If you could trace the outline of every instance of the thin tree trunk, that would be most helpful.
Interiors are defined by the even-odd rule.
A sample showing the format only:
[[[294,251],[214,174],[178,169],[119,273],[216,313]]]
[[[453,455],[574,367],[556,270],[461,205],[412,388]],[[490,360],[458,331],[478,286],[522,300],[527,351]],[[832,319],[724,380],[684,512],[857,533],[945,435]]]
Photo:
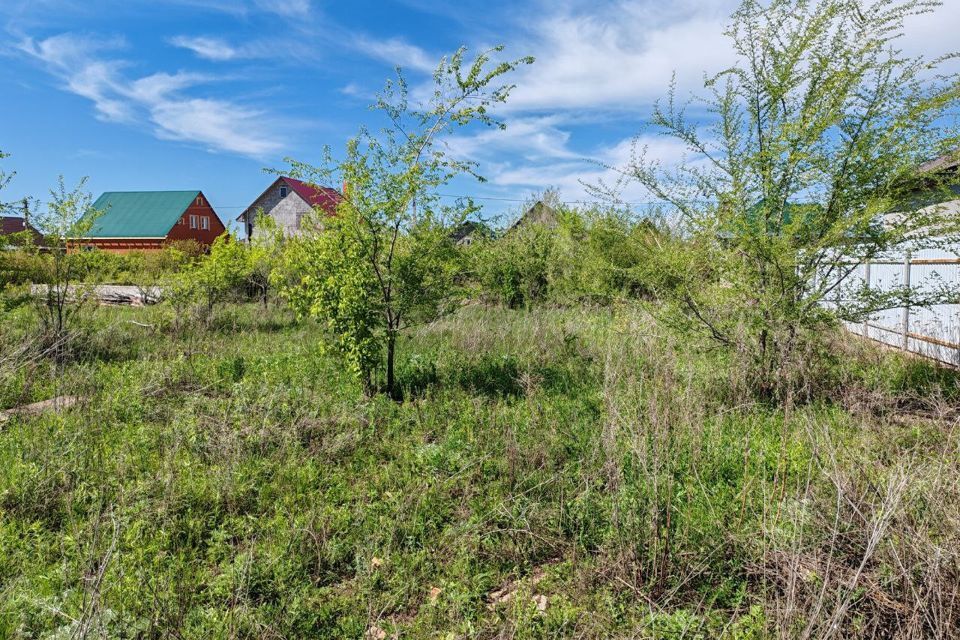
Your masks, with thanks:
[[[392,330],[387,333],[387,375],[386,385],[388,393],[393,400],[398,401],[402,399],[401,395],[396,385],[395,376],[395,354],[396,334]]]

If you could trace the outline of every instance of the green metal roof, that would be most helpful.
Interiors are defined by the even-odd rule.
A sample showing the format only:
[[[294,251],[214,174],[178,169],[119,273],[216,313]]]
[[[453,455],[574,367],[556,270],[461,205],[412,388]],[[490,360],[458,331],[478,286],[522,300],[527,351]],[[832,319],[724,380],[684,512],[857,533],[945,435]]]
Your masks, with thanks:
[[[94,208],[101,212],[87,236],[94,238],[156,238],[165,237],[180,217],[201,192],[197,190],[190,191],[116,192],[106,192],[99,197],[94,204]]]

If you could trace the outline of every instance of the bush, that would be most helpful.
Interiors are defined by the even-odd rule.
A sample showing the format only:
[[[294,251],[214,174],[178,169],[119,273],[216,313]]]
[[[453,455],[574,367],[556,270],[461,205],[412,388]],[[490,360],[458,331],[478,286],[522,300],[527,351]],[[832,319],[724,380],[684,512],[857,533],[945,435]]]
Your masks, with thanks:
[[[471,269],[478,294],[511,308],[520,308],[543,302],[566,304],[586,303],[608,305],[619,299],[645,297],[650,294],[648,256],[655,241],[663,232],[650,220],[637,220],[616,210],[594,209],[576,210],[560,209],[555,226],[542,223],[522,223],[510,229],[501,238],[485,239],[471,246]]]
[[[215,240],[207,255],[194,257],[179,247],[169,247],[167,260],[184,265],[178,271],[164,272],[164,263],[155,264],[158,273],[165,273],[166,297],[177,311],[178,322],[191,315],[204,322],[209,321],[216,306],[229,301],[235,302],[256,300],[266,306],[269,298],[271,276],[278,268],[284,246],[274,242],[274,238],[266,239],[262,238],[252,243],[238,241],[227,235],[222,235]]]
[[[541,224],[535,224],[518,228],[497,239],[481,241],[471,246],[471,252],[474,257],[473,270],[482,295],[511,308],[521,308],[547,299],[551,280],[551,266],[557,258],[558,248],[550,230]]]

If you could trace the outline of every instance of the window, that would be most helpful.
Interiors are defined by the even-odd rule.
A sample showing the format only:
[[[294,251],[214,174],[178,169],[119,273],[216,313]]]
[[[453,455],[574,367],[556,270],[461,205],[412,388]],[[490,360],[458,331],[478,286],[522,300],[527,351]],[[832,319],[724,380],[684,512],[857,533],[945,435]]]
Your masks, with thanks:
[[[203,200],[202,196],[198,196],[196,200],[196,204],[199,206],[202,206],[203,204]]]
[[[189,218],[189,223],[190,229],[197,229],[198,227],[198,216],[196,215],[190,215]]]
[[[288,193],[288,188],[285,186],[281,186],[279,190],[280,196],[281,199],[287,197]]]
[[[200,218],[201,225],[201,229],[204,230],[209,230],[210,228],[210,221],[209,217],[205,216],[204,216]]]

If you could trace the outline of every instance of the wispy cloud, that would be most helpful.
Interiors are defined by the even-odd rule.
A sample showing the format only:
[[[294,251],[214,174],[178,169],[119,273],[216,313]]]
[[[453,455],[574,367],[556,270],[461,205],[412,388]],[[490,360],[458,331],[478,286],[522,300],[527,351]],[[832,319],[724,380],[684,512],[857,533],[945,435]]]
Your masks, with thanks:
[[[369,57],[406,68],[429,73],[436,69],[438,59],[431,56],[422,48],[399,38],[391,38],[379,40],[369,36],[355,35],[349,38],[353,48]]]
[[[558,115],[538,117],[520,117],[511,119],[508,123],[507,129],[489,128],[472,135],[455,135],[447,137],[444,141],[447,150],[456,157],[464,159],[489,159],[492,153],[533,161],[544,159],[568,159],[580,156],[568,147],[571,136],[570,132],[559,128],[570,120]]]
[[[255,0],[256,6],[263,10],[290,17],[304,17],[309,15],[313,8],[310,0]]]
[[[288,33],[282,36],[270,35],[244,41],[240,44],[233,44],[221,37],[180,35],[170,38],[167,42],[173,46],[189,50],[199,58],[214,62],[228,62],[261,59],[271,61],[278,65],[302,67],[306,64],[311,64],[323,58],[322,48],[308,38],[291,38]]]
[[[619,170],[629,165],[635,153],[646,149],[649,156],[657,158],[667,166],[674,166],[687,160],[687,151],[681,143],[662,138],[641,137],[623,139],[611,145],[595,147],[578,158],[547,158],[534,162],[492,164],[492,171],[489,177],[491,184],[506,188],[518,188],[535,190],[550,186],[558,188],[566,200],[589,200],[592,196],[587,186],[597,186],[603,184],[613,188],[620,200],[635,203],[651,200],[651,194],[643,187],[634,181],[629,180],[618,185],[623,176]]]
[[[174,46],[190,50],[199,57],[209,60],[216,61],[226,61],[234,59],[239,56],[239,51],[235,48],[223,40],[218,38],[198,36],[194,37],[186,36],[177,36],[170,39],[170,43]]]
[[[157,126],[156,134],[159,138],[192,142],[199,142],[220,150],[258,157],[279,151],[282,147],[279,139],[259,130],[266,115],[261,111],[244,107],[225,101],[209,99],[160,100],[150,107],[151,119]]]
[[[579,131],[590,122],[583,122],[579,116],[554,114],[546,116],[529,116],[507,119],[505,130],[489,129],[470,135],[451,136],[444,141],[449,152],[458,158],[476,161],[480,166],[480,173],[489,180],[489,185],[499,192],[515,195],[518,190],[533,193],[549,186],[558,188],[564,199],[578,201],[591,199],[591,194],[586,185],[598,186],[601,182],[612,187],[623,177],[619,170],[630,164],[636,154],[645,150],[648,157],[657,159],[667,167],[676,166],[688,160],[688,151],[682,143],[666,138],[651,136],[621,138],[610,144],[590,144],[582,150],[573,147],[574,131]],[[647,201],[652,196],[636,182],[619,185],[621,199],[628,202]]]
[[[350,82],[339,89],[339,92],[344,95],[354,97],[365,97],[367,94],[359,84],[355,82]]]
[[[190,97],[184,91],[215,79],[205,75],[186,72],[168,73],[162,72],[131,79],[123,73],[130,65],[122,60],[106,60],[98,57],[104,50],[118,48],[118,42],[104,42],[73,34],[62,34],[38,41],[28,38],[20,42],[19,49],[42,63],[49,72],[64,82],[66,90],[93,101],[98,118],[102,120],[132,124],[146,121],[152,125],[154,134],[159,138],[202,144],[212,150],[261,157],[280,151],[283,146],[278,136],[274,134],[268,115],[262,111],[221,99]]]
[[[302,18],[311,14],[314,8],[310,0],[166,0],[170,3],[229,14],[242,16],[258,12],[267,12],[291,18]]]

